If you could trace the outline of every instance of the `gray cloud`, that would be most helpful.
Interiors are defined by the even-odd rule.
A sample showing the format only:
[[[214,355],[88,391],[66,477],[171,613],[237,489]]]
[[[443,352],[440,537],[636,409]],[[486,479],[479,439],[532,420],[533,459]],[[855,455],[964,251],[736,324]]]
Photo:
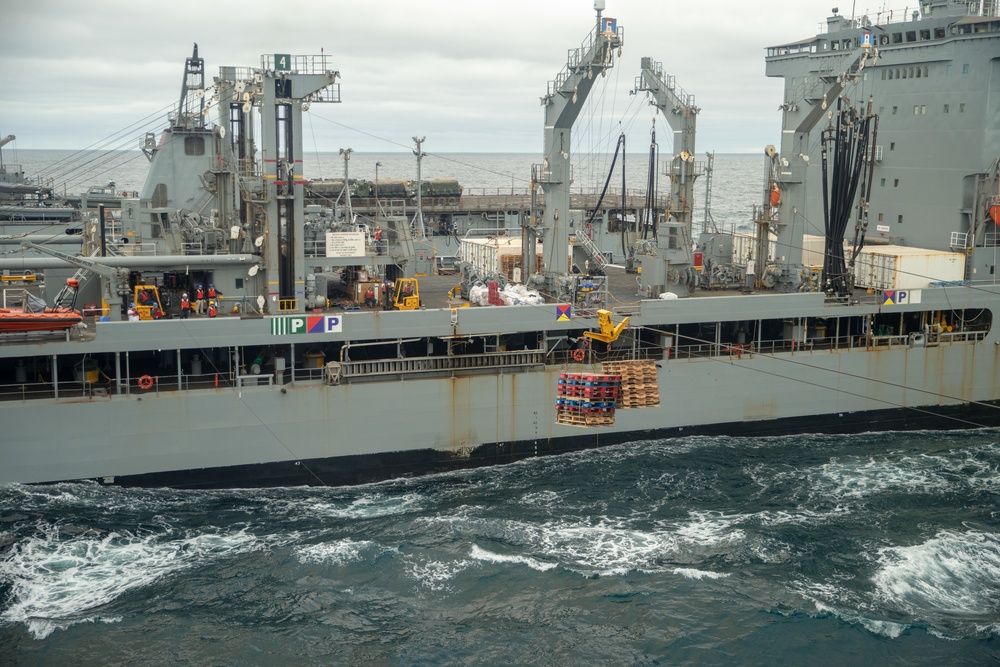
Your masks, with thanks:
[[[408,149],[412,135],[427,135],[426,151],[541,152],[543,114],[539,102],[548,82],[564,65],[568,48],[578,47],[594,23],[592,0],[425,2],[382,0],[375,2],[330,1],[214,3],[185,0],[166,4],[40,0],[4,7],[3,87],[0,91],[0,135],[17,134],[19,148],[84,148],[106,137],[121,136],[122,147],[137,148],[147,118],[155,118],[157,130],[180,93],[183,61],[197,41],[210,77],[222,65],[258,66],[263,53],[327,54],[342,76],[342,105],[314,105],[306,120],[307,146],[323,151],[347,147],[366,152]],[[792,2],[607,0],[606,16],[615,16],[625,31],[624,50],[614,69],[594,87],[589,108],[602,117],[578,120],[577,150],[596,149],[628,127],[632,150],[646,142],[652,112],[630,93],[643,55],[655,58],[700,105],[698,149],[745,153],[779,141],[781,81],[764,78],[764,48],[815,34],[832,6],[829,1],[799,0]]]

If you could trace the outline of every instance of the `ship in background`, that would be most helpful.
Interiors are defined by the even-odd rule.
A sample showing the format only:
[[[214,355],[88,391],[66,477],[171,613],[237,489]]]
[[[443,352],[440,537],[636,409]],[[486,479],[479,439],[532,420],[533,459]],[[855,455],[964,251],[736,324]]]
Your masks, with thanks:
[[[94,479],[106,484],[211,487],[352,483],[522,458],[649,437],[975,427],[1000,424],[1000,337],[991,315],[1000,295],[996,282],[1000,132],[992,102],[1000,92],[1000,19],[994,6],[948,0],[927,1],[905,21],[831,16],[824,33],[767,51],[767,74],[784,78],[781,145],[765,149],[767,173],[752,235],[744,236],[693,221],[693,183],[712,174],[695,160],[697,106],[653,58],[644,58],[634,93],[648,96],[678,137],[673,155],[662,164],[668,192],[637,202],[573,199],[572,129],[586,97],[623,48],[624,30],[596,2],[597,22],[543,95],[545,130],[542,160],[532,168],[533,196],[484,237],[461,237],[461,280],[433,278],[434,252],[422,218],[380,203],[369,218],[345,202],[329,207],[307,202],[302,163],[302,114],[313,104],[340,102],[338,76],[326,56],[265,55],[259,68],[223,67],[210,87],[197,48],[186,62],[180,103],[163,134],[146,136],[149,176],[139,196],[122,199],[120,222],[99,214],[77,230],[22,220],[4,225],[2,268],[12,282],[42,273],[47,291],[74,280],[84,310],[108,318],[64,333],[5,336],[0,349],[0,409],[5,426],[0,481],[28,483]],[[200,288],[213,291],[220,317],[155,318],[156,306],[170,316]],[[123,322],[127,309],[144,295],[141,313],[148,321]],[[607,253],[621,253],[626,267],[608,266]],[[465,309],[456,292],[487,305]],[[399,291],[418,280],[420,296]],[[363,306],[370,288],[380,307]]]

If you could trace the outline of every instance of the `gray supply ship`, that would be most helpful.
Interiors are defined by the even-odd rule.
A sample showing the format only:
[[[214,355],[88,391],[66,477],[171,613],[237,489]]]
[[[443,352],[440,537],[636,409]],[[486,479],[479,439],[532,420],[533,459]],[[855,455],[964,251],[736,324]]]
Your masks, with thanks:
[[[1000,425],[1000,332],[993,327],[1000,226],[1000,17],[994,4],[928,0],[904,18],[831,16],[821,35],[767,49],[767,75],[784,78],[781,145],[765,149],[766,177],[750,236],[716,229],[708,215],[697,231],[691,215],[695,181],[712,173],[694,158],[698,107],[657,61],[644,57],[633,93],[647,96],[675,132],[675,154],[662,165],[669,191],[635,203],[598,195],[584,201],[572,193],[572,127],[591,89],[624,49],[624,31],[597,0],[597,22],[543,95],[545,144],[528,202],[484,236],[461,237],[459,277],[437,277],[419,199],[430,190],[417,183],[417,215],[394,210],[391,196],[359,214],[347,199],[329,207],[308,203],[302,164],[302,114],[313,104],[340,102],[338,75],[326,56],[265,55],[259,67],[222,67],[210,86],[197,47],[186,61],[180,101],[162,134],[145,138],[150,173],[141,193],[120,200],[120,219],[103,213],[80,221],[0,220],[2,255],[5,309],[25,321],[36,276],[44,275],[43,297],[55,307],[79,309],[89,322],[63,330],[23,332],[0,317],[0,482],[33,483],[79,480],[134,486],[222,487],[353,483],[518,459],[644,438],[713,434],[747,435]],[[623,258],[624,267],[607,264],[610,253]]]

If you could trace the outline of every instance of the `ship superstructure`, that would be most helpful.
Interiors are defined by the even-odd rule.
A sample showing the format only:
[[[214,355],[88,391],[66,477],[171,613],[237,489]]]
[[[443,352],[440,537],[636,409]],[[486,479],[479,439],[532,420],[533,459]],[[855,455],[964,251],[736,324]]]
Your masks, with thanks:
[[[822,189],[814,176],[822,164],[820,135],[838,95],[847,94],[861,107],[871,99],[879,119],[877,140],[869,149],[875,164],[866,238],[869,244],[899,245],[968,254],[964,280],[991,280],[996,274],[997,225],[988,215],[1000,192],[998,176],[1000,149],[1000,123],[996,109],[1000,55],[1000,20],[992,4],[938,0],[921,2],[911,15],[866,15],[852,20],[836,14],[827,19],[825,32],[807,40],[767,48],[767,75],[784,78],[783,134],[775,180],[782,193],[773,225],[779,237],[770,260],[778,264],[779,281],[793,281],[802,267],[800,260],[804,234],[822,234]]]
[[[210,86],[197,48],[187,60],[178,109],[161,137],[147,137],[150,177],[139,196],[123,200],[120,228],[106,229],[102,219],[86,224],[83,251],[74,255],[29,240],[19,258],[0,258],[0,268],[75,273],[83,298],[108,319],[69,334],[5,339],[0,348],[1,481],[30,483],[91,478],[109,484],[202,487],[346,483],[489,463],[649,437],[998,425],[1000,338],[992,315],[1000,290],[993,280],[998,127],[988,103],[999,95],[1000,18],[964,3],[925,2],[915,20],[887,23],[833,16],[821,36],[768,49],[768,74],[786,78],[781,148],[768,148],[756,236],[692,231],[693,181],[708,172],[693,162],[697,106],[657,61],[644,57],[635,89],[668,115],[683,140],[662,167],[671,184],[665,202],[653,201],[647,222],[629,226],[624,205],[595,204],[594,235],[624,248],[638,274],[588,261],[595,256],[572,219],[570,131],[588,87],[623,49],[624,29],[596,2],[597,22],[544,96],[546,133],[531,214],[523,222],[523,241],[463,242],[462,289],[481,281],[487,307],[461,307],[452,278],[419,278],[419,294],[402,295],[431,260],[407,216],[378,215],[376,231],[345,209],[307,205],[301,157],[301,115],[311,104],[339,101],[338,74],[322,56],[266,55],[258,68],[224,67]],[[141,312],[177,314],[180,302],[201,296],[221,313],[129,322],[123,316],[131,300],[154,297]],[[855,181],[839,177],[834,154],[855,119],[880,122],[852,154]],[[503,305],[505,277],[515,272],[540,291],[522,305]],[[855,273],[831,283],[822,254],[839,247]],[[812,249],[830,214],[855,224]],[[328,300],[333,288],[351,290],[360,306],[341,308]],[[848,188],[830,202],[838,178]],[[923,125],[934,107],[939,123]]]

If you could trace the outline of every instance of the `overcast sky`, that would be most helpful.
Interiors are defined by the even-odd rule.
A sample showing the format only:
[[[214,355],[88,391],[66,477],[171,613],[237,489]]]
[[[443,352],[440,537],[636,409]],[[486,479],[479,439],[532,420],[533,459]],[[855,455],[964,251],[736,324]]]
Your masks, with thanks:
[[[196,41],[210,79],[222,65],[259,67],[261,53],[328,54],[341,77],[341,104],[314,104],[304,120],[306,150],[377,152],[410,150],[412,135],[426,136],[425,150],[432,152],[542,152],[543,111],[538,100],[566,61],[568,49],[579,46],[596,20],[592,0],[424,0],[245,2],[32,0],[4,3],[0,96],[0,135],[17,134],[16,148],[86,148],[112,136],[125,136],[124,148],[137,148],[142,132],[163,127],[166,108],[179,99],[184,61]],[[612,71],[596,84],[589,100],[596,113],[578,122],[576,151],[608,141],[612,149],[620,127],[630,132],[630,152],[647,142],[654,109],[630,94],[643,56],[654,58],[699,105],[697,151],[756,152],[779,142],[781,81],[764,77],[764,48],[815,35],[836,0],[606,0],[605,16],[615,17],[624,29],[624,48]],[[856,2],[858,13],[886,3]],[[840,3],[844,14],[850,15],[853,3]]]

